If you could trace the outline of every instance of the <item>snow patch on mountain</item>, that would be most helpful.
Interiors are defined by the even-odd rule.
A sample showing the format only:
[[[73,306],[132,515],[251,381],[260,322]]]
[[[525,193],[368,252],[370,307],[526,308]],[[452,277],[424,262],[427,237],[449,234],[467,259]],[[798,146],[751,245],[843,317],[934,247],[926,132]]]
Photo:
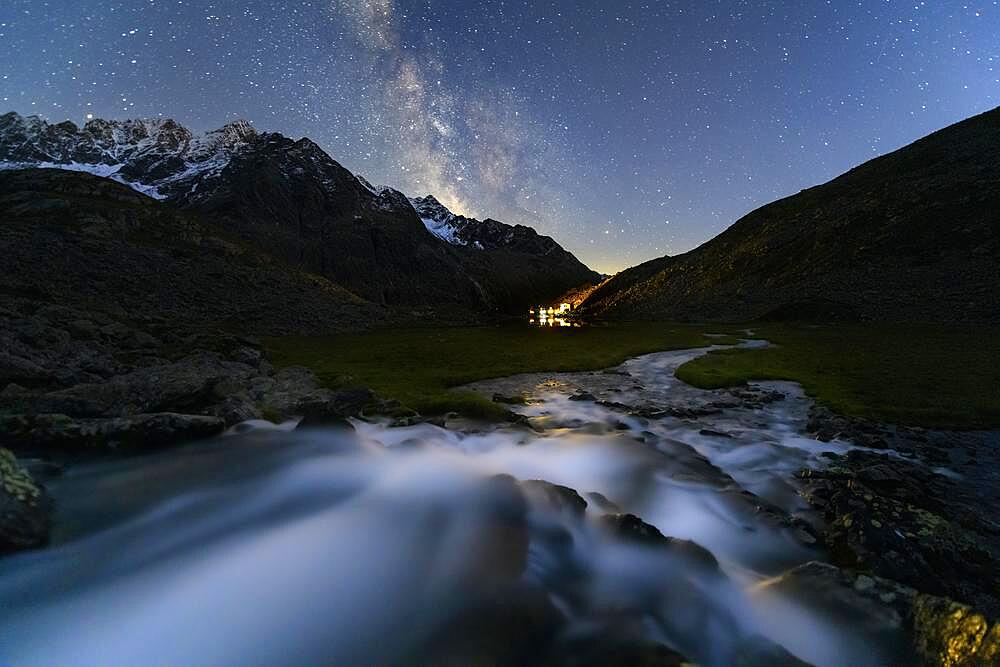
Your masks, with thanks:
[[[426,228],[437,237],[453,245],[474,247],[482,249],[482,245],[477,242],[470,243],[468,239],[463,237],[462,232],[468,221],[466,218],[454,214],[430,194],[424,197],[410,198],[409,200]]]
[[[430,232],[439,238],[453,245],[467,245],[457,235],[457,229],[447,223],[437,221],[432,218],[420,218],[424,225]]]
[[[56,169],[89,173],[101,177],[110,177],[115,174],[121,169],[122,165],[118,164],[111,165],[98,163],[99,164],[80,163],[76,162],[60,163],[50,162],[0,161],[0,170],[7,170],[33,168]]]
[[[248,121],[235,121],[213,131],[197,136],[171,119],[143,119],[119,121],[90,120],[81,128],[70,122],[51,124],[37,116],[23,117],[13,112],[0,116],[0,169],[49,168],[85,172],[115,180],[149,196],[160,199],[193,193],[205,179],[218,176],[234,156],[252,144],[259,135]]]

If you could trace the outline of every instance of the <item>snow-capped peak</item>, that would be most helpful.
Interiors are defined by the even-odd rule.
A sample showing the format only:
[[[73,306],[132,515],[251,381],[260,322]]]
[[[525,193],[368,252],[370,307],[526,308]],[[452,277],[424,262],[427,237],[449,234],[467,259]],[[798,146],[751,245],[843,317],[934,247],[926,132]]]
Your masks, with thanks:
[[[42,167],[85,171],[117,180],[153,197],[162,198],[194,191],[201,179],[219,174],[234,155],[253,143],[260,136],[249,122],[242,120],[233,121],[218,129],[198,136],[172,119],[90,120],[81,128],[70,121],[52,124],[37,116],[24,117],[12,112],[0,117],[0,168]]]

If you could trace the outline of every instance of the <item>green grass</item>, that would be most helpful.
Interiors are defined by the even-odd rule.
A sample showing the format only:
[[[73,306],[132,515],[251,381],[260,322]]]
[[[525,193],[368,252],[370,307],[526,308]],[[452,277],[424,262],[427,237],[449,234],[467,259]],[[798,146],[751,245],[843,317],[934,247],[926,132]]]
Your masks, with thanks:
[[[757,336],[776,344],[761,350],[721,350],[683,365],[677,372],[682,380],[704,388],[718,388],[756,380],[794,380],[819,402],[841,413],[909,425],[945,428],[984,428],[1000,426],[1000,327],[821,326],[768,324],[751,326]],[[500,418],[506,408],[474,394],[451,389],[464,383],[523,372],[591,370],[614,366],[629,357],[654,351],[736,342],[734,338],[705,338],[704,333],[736,333],[746,326],[700,326],[659,323],[637,323],[575,329],[564,328],[490,327],[402,329],[326,337],[288,337],[267,340],[270,357],[277,366],[302,365],[312,368],[328,387],[362,385],[428,415],[454,411],[486,418]]]
[[[839,413],[909,425],[942,428],[988,428],[1000,425],[1000,327],[865,326],[861,325],[754,325],[755,334],[774,343],[774,347],[756,350],[722,350],[689,362],[678,368],[677,377],[702,388],[719,388],[758,379],[799,381],[811,396]]]
[[[506,412],[503,407],[470,392],[455,391],[450,388],[473,381],[526,372],[594,370],[616,365],[630,357],[656,351],[736,342],[731,338],[705,338],[704,333],[731,333],[732,328],[653,323],[577,328],[531,328],[523,326],[400,329],[324,337],[285,337],[266,340],[270,358],[277,366],[298,365],[310,367],[327,387],[366,385],[384,397],[393,398],[426,415],[455,411],[471,416],[498,418]]]

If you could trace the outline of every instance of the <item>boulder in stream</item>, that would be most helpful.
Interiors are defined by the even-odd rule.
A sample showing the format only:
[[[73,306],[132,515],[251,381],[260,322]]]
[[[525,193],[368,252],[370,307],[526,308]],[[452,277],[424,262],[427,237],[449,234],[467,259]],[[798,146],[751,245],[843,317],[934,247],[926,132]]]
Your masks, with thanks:
[[[711,552],[693,541],[665,536],[655,527],[645,522],[634,514],[606,514],[601,517],[600,522],[603,528],[620,539],[645,545],[662,548],[681,556],[686,560],[712,570],[718,570],[718,562]]]
[[[49,507],[51,502],[43,488],[36,484],[28,473],[20,466],[12,453],[5,449],[0,449],[0,554],[18,550],[43,546],[47,543],[50,524]]]
[[[878,575],[899,581],[925,593],[955,599],[975,606],[993,615],[1000,614],[1000,525],[990,513],[981,510],[991,501],[972,484],[934,471],[923,463],[865,450],[853,450],[842,456],[829,457],[833,463],[823,470],[800,470],[801,493],[808,502],[822,512],[825,523],[821,537],[827,545],[836,564],[848,568],[869,570]]]

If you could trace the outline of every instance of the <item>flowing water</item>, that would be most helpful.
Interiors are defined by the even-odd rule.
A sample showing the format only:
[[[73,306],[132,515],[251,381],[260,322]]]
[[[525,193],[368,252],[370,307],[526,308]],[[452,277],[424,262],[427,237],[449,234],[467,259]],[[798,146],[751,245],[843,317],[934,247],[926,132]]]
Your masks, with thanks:
[[[485,652],[516,665],[558,654],[596,637],[665,643],[702,665],[726,665],[770,639],[816,665],[878,664],[880,655],[849,626],[817,615],[791,599],[759,594],[759,582],[803,562],[823,558],[804,526],[814,519],[794,490],[794,471],[823,465],[824,451],[843,452],[849,443],[820,443],[802,435],[809,404],[796,384],[765,383],[744,396],[692,389],[673,378],[673,369],[704,350],[648,354],[605,372],[525,375],[474,385],[478,391],[528,395],[527,404],[511,406],[527,418],[528,424],[485,425],[457,422],[398,427],[358,421],[353,432],[343,429],[292,430],[293,425],[245,424],[219,439],[137,459],[76,466],[50,485],[59,507],[54,547],[0,560],[0,665],[162,665],[469,664]],[[631,512],[669,536],[693,541],[712,552],[718,568],[698,550],[650,545],[609,529],[599,517]],[[530,480],[542,480],[574,489],[587,501],[586,511],[575,510],[571,494]]]

